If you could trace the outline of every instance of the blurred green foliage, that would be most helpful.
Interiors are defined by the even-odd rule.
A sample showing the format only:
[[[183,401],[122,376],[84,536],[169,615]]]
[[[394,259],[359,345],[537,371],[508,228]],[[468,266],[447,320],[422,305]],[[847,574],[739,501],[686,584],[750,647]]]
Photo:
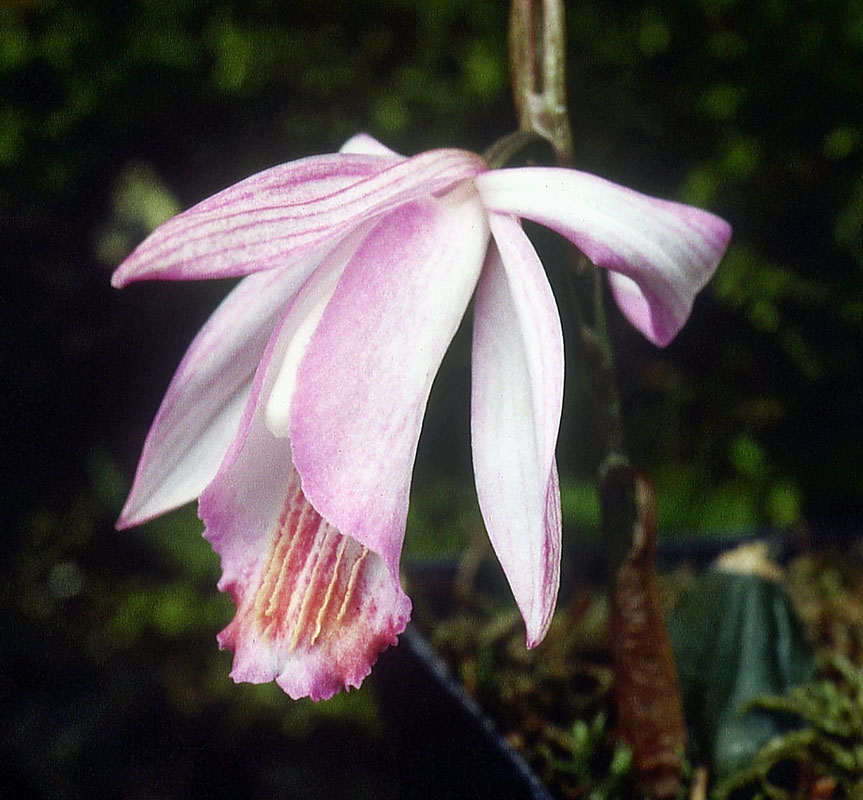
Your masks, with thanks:
[[[506,74],[506,8],[497,0],[377,0],[350,2],[202,0],[98,2],[94,0],[16,0],[0,4],[0,246],[5,270],[0,315],[4,328],[0,413],[5,421],[0,506],[8,521],[2,549],[10,564],[1,609],[11,625],[31,626],[94,669],[110,671],[112,659],[143,664],[158,674],[167,709],[180,718],[218,708],[236,726],[262,715],[278,730],[309,731],[319,717],[269,689],[233,688],[225,676],[230,658],[214,651],[213,636],[231,615],[230,603],[212,589],[219,570],[190,509],[122,536],[110,530],[150,420],[186,345],[227,288],[226,284],[134,286],[118,295],[107,286],[110,268],[161,219],[256,170],[303,155],[334,150],[351,134],[364,129],[405,153],[446,145],[481,150],[514,126]],[[678,340],[661,352],[644,342],[616,316],[611,322],[632,457],[656,477],[663,530],[737,533],[757,525],[800,526],[808,520],[859,514],[863,498],[861,346],[863,335],[863,4],[858,1],[629,0],[621,3],[569,2],[569,88],[578,166],[645,191],[702,205],[728,218],[736,230],[730,251]],[[408,541],[409,554],[426,556],[457,553],[479,523],[470,483],[467,387],[470,331],[461,331],[436,385],[421,446]],[[592,481],[599,454],[576,344],[569,336],[565,418],[560,447],[564,516],[570,530],[597,527]],[[374,733],[367,692],[324,707]],[[551,242],[547,262],[567,326],[565,282]]]
[[[721,784],[716,793],[717,800],[745,800],[763,798],[786,800],[797,797],[814,796],[819,788],[830,796],[855,799],[863,796],[863,671],[845,657],[835,654],[822,663],[821,675],[783,695],[768,695],[755,698],[743,709],[747,713],[773,714],[777,719],[790,719],[805,726],[767,741],[744,771]]]

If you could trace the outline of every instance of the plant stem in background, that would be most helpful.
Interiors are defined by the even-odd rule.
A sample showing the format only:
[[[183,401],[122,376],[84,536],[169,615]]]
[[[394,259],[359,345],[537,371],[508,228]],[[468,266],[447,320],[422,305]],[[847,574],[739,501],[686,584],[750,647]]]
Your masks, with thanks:
[[[509,33],[510,65],[516,111],[521,133],[541,136],[551,145],[558,166],[573,167],[573,145],[566,98],[565,71],[565,24],[562,0],[514,0],[511,9]],[[576,283],[576,304],[574,310],[579,326],[579,333],[594,379],[590,384],[597,397],[596,407],[603,439],[604,462],[600,474],[613,466],[627,463],[611,345],[607,332],[600,270],[574,247],[568,246],[573,278]]]
[[[603,458],[599,473],[602,522],[612,597],[611,634],[619,735],[633,749],[633,763],[645,790],[655,797],[673,797],[680,787],[681,755],[685,742],[685,730],[677,676],[659,597],[654,566],[656,539],[656,508],[652,486],[647,478],[632,468],[626,453],[612,349],[606,326],[602,280],[599,269],[574,247],[570,248],[577,325],[595,400],[595,410],[602,437]],[[509,31],[510,66],[519,130],[540,135],[551,144],[558,166],[573,166],[573,145],[567,107],[565,73],[565,26],[562,0],[512,0]]]
[[[513,84],[514,100],[521,130],[535,132],[552,144],[558,165],[572,166],[572,136],[567,111],[565,77],[565,30],[563,4],[558,0],[514,0],[511,7],[509,38],[510,68]]]

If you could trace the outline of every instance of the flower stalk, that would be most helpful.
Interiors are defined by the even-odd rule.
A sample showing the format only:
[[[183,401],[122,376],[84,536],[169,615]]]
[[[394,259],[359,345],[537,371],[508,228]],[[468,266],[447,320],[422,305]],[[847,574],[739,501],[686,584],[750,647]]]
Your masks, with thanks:
[[[520,132],[534,134],[547,140],[553,149],[557,165],[564,167],[573,167],[573,147],[566,95],[565,64],[565,20],[562,0],[512,0],[509,30],[510,66],[514,97]],[[600,270],[576,247],[568,246],[568,252],[572,269],[569,275],[573,304],[580,340],[592,374],[591,386],[605,454],[598,473],[601,486],[611,470],[629,465],[615,375],[613,349],[609,338]],[[612,560],[610,574],[614,576],[629,549],[629,532],[635,523],[635,506],[631,502],[628,517],[608,524],[608,512],[604,510],[603,532],[609,545],[609,552],[620,554]]]
[[[569,122],[566,97],[565,66],[565,28],[562,0],[514,0],[511,9],[509,35],[510,69],[513,82],[515,103],[520,130],[535,132],[550,142],[554,150],[558,166],[571,166],[573,153],[571,128]]]
[[[616,384],[613,353],[605,313],[601,271],[581,252],[571,244],[568,249],[574,312],[592,388],[604,455],[598,472],[601,520],[612,600],[611,635],[619,735],[632,747],[634,767],[641,777],[642,788],[653,797],[673,797],[679,789],[681,769],[680,756],[685,743],[685,730],[677,675],[658,592],[655,569],[656,508],[652,487],[646,477],[632,468],[625,447],[621,408]],[[558,166],[573,167],[573,146],[566,99],[565,62],[565,26],[562,0],[513,0],[510,19],[510,67],[520,132],[532,132],[545,138],[553,149]]]
[[[565,54],[566,34],[563,4],[561,0],[514,0],[511,7],[509,31],[510,67],[519,132],[542,137],[551,145],[558,167],[573,167],[573,141],[566,94]],[[600,471],[600,478],[609,468],[627,463],[619,400],[614,373],[613,353],[607,330],[603,286],[600,271],[577,247],[567,247],[571,269],[569,274],[573,306],[583,350],[589,361],[595,378],[591,385],[596,393],[596,408],[606,456]]]

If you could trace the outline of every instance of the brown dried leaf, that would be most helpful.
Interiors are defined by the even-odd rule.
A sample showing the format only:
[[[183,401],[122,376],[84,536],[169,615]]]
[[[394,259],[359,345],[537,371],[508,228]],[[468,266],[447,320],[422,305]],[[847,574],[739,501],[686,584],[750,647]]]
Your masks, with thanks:
[[[653,488],[647,477],[625,467],[632,484],[635,512],[631,548],[616,577],[611,610],[611,645],[615,676],[615,699],[617,708],[619,736],[632,748],[634,769],[639,776],[644,790],[657,799],[677,796],[681,783],[681,758],[685,744],[685,727],[676,669],[663,614],[654,562],[656,549],[656,509]]]

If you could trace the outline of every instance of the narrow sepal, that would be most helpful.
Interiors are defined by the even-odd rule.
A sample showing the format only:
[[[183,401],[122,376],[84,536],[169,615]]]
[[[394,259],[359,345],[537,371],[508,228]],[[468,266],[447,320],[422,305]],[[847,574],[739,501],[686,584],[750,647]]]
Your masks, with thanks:
[[[476,291],[472,368],[471,419],[473,461],[479,502],[489,536],[526,623],[528,646],[535,646],[544,636],[551,621],[558,590],[561,535],[560,501],[555,452],[562,407],[564,361],[561,325],[554,298],[538,256],[516,220],[499,214],[490,214],[490,225],[496,246],[491,249]]]

